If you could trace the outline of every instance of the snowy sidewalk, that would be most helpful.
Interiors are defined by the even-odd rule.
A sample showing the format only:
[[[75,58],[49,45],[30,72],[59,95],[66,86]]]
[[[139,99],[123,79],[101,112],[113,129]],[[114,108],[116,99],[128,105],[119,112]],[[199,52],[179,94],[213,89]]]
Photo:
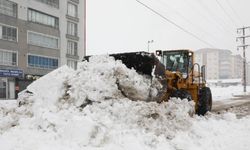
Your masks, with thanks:
[[[215,101],[213,104],[213,106],[212,111],[215,112],[216,112],[228,109],[234,107],[238,107],[244,105],[250,105],[250,99],[242,99],[240,100],[231,100],[219,101]]]

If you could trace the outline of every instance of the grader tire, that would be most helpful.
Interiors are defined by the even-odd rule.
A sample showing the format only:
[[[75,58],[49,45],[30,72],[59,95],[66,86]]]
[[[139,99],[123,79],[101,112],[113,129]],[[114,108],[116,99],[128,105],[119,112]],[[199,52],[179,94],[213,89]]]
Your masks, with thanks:
[[[181,89],[179,90],[172,91],[174,92],[169,96],[172,97],[183,99],[187,99],[189,101],[193,100],[192,99],[191,94],[188,92],[184,90]]]
[[[204,115],[209,111],[211,111],[212,107],[212,94],[210,88],[206,87],[205,87],[200,90],[200,94],[198,103],[198,107],[196,113],[199,115]]]

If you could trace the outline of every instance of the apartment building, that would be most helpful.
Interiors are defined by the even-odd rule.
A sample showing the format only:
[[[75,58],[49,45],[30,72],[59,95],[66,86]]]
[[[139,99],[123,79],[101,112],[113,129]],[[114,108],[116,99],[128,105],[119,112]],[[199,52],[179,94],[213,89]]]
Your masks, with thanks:
[[[0,0],[0,99],[12,99],[17,97],[17,93],[23,89],[34,80],[65,64],[73,68],[76,68],[77,62],[81,60],[84,54],[84,22],[83,18],[84,14],[84,5],[82,0]]]
[[[208,80],[219,79],[228,79],[232,77],[231,58],[231,51],[227,50],[215,49],[202,49],[195,51],[195,62],[199,63],[201,65],[205,65],[206,67],[206,76]]]
[[[246,75],[247,85],[250,85],[250,62],[247,63]]]
[[[232,73],[231,71],[232,76],[231,78],[235,79],[239,78],[237,79],[241,79],[243,75],[243,58],[239,55],[232,55],[231,58],[232,60],[231,65],[231,69]]]
[[[206,78],[209,79],[218,79],[219,77],[219,52],[215,50],[211,49],[200,49],[202,50],[195,51],[195,62],[196,62],[202,66],[203,65],[207,66],[206,67]]]

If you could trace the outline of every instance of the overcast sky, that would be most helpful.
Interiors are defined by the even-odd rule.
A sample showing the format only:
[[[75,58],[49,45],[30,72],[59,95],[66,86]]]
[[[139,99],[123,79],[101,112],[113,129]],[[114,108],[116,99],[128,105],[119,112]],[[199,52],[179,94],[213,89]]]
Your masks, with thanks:
[[[206,42],[203,42],[186,33],[149,10],[140,4],[135,0],[87,0],[87,55],[125,52],[132,51],[147,51],[147,41],[154,40],[154,43],[150,44],[150,51],[152,52],[157,49],[189,49],[196,50],[202,48],[213,48],[228,49],[237,54],[236,45],[237,47],[236,38],[237,34],[236,29],[243,26],[250,26],[250,0],[167,0],[139,0],[149,6],[165,17]],[[250,46],[247,51],[248,60],[250,61]],[[250,29],[248,29],[246,33],[250,34]],[[250,38],[246,41],[250,44]],[[239,52],[242,53],[241,49]]]

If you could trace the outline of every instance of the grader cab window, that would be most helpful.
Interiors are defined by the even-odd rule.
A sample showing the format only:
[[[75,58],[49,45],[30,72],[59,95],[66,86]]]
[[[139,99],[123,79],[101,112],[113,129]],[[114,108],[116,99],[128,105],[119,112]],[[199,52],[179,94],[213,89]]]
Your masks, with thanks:
[[[178,71],[184,73],[186,73],[188,69],[188,63],[189,65],[188,58],[188,54],[184,52],[171,52],[167,51],[163,53],[162,62],[165,65],[166,69],[166,70],[173,71]]]

